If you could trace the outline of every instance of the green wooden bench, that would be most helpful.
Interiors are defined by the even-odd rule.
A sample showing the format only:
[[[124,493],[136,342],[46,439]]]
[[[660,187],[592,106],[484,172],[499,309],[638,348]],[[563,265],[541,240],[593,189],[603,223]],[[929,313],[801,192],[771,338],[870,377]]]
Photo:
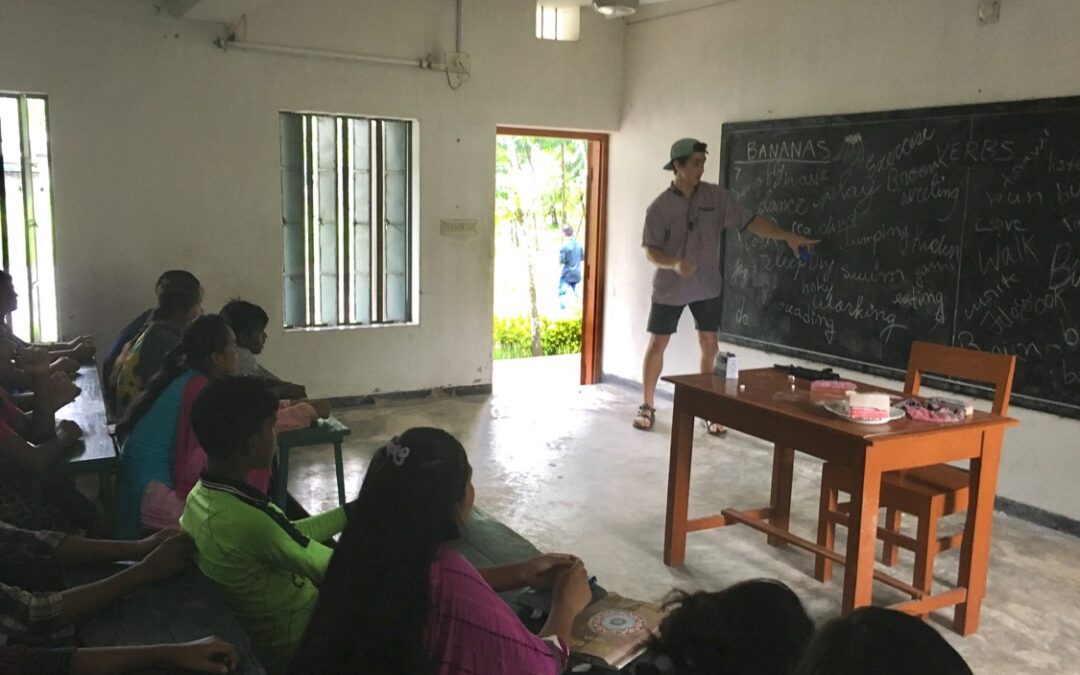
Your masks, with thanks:
[[[335,418],[331,416],[325,419],[318,420],[307,428],[280,433],[277,437],[278,457],[272,490],[274,502],[282,509],[286,508],[290,452],[292,448],[316,445],[333,444],[339,505],[345,504],[344,468],[343,470],[342,444],[345,437],[351,434],[351,429]]]

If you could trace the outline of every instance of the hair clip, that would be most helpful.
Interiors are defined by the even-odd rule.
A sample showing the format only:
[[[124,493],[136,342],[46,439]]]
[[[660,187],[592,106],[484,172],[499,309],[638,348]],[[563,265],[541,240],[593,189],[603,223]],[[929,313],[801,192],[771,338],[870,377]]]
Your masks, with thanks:
[[[411,452],[409,446],[402,446],[399,441],[399,437],[395,436],[387,443],[385,447],[387,455],[392,459],[395,465],[399,467],[403,465],[405,461]]]

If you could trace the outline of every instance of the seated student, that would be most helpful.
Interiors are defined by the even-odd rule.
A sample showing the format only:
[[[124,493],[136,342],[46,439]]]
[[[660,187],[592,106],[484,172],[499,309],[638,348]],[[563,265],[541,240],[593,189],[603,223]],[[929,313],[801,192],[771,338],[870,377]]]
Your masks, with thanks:
[[[238,356],[236,374],[243,376],[254,376],[267,380],[271,388],[281,398],[289,399],[306,397],[306,392],[303,386],[284,381],[257,363],[255,356],[263,352],[267,335],[265,331],[269,320],[265,311],[257,305],[240,299],[233,299],[223,306],[220,313],[226,320],[236,335]]]
[[[593,597],[582,562],[572,556],[550,555],[513,565],[479,571],[447,544],[458,538],[473,505],[472,471],[463,446],[449,433],[435,428],[413,428],[394,438],[373,456],[346,528],[332,558],[300,650],[291,667],[291,673],[437,673],[441,675],[554,675],[562,672],[567,662],[572,622]],[[539,636],[531,634],[497,593],[526,585],[553,589],[552,611]]]
[[[971,675],[972,672],[962,658],[937,631],[918,618],[898,611],[875,607],[864,607],[831,621],[821,628],[809,643],[795,673],[801,675],[919,675],[930,673],[937,675]]]
[[[220,315],[205,315],[197,319],[185,329],[181,343],[167,356],[165,366],[151,382],[142,396],[133,403],[126,418],[117,425],[117,435],[122,441],[120,468],[118,472],[115,535],[125,538],[137,537],[146,529],[158,529],[175,526],[184,509],[184,501],[206,465],[206,455],[192,429],[191,414],[195,400],[209,382],[234,373],[236,360],[235,336]],[[309,426],[316,418],[329,416],[329,407],[324,401],[303,401],[280,404],[275,429],[279,431]],[[248,477],[248,481],[260,490],[269,490],[269,469],[261,468]]]
[[[282,672],[294,653],[315,604],[332,551],[321,543],[341,531],[346,522],[345,508],[339,507],[320,515],[293,522],[258,489],[245,480],[253,472],[268,467],[276,451],[274,426],[278,400],[262,380],[248,377],[231,377],[212,381],[199,396],[192,412],[192,426],[208,457],[207,469],[190,493],[180,524],[195,541],[198,566],[206,576],[221,585],[227,600],[253,642],[260,663],[272,673]]]
[[[0,320],[0,332],[14,341],[19,349],[24,349],[35,346],[45,349],[54,359],[54,365],[58,361],[63,361],[63,369],[74,373],[80,363],[89,363],[95,352],[94,342],[92,336],[84,335],[67,342],[57,342],[32,345],[15,336],[5,318],[18,308],[18,294],[15,289],[12,277],[8,272],[0,269]]]
[[[236,657],[233,646],[216,638],[209,638],[189,644],[85,649],[40,646],[57,630],[109,604],[139,587],[168,577],[184,569],[190,562],[191,542],[185,535],[164,531],[142,541],[126,542],[87,539],[55,532],[22,530],[0,522],[0,560],[4,561],[0,575],[0,658],[0,675],[68,673],[117,673],[149,666],[183,667],[208,672],[227,672],[224,668],[235,663]],[[10,576],[25,576],[25,572],[71,564],[133,560],[139,562],[105,579],[69,589],[20,588]],[[29,640],[37,646],[31,647],[20,644]]]
[[[66,420],[56,423],[54,413],[56,407],[52,400],[53,388],[50,380],[48,355],[40,349],[27,350],[24,366],[33,379],[34,409],[27,415],[11,403],[6,393],[0,390],[0,519],[19,527],[63,530],[86,529],[99,534],[109,531],[103,510],[79,492],[73,480],[62,465],[63,459],[70,454],[82,433],[77,424]]]
[[[113,375],[114,366],[121,354],[139,335],[152,319],[156,308],[149,308],[133,319],[120,332],[110,347],[101,363],[101,379],[106,405],[112,410],[115,406],[115,389]],[[172,286],[185,286],[196,289],[201,289],[201,284],[195,276],[186,270],[168,270],[159,277],[155,286],[155,293],[160,308],[162,296],[166,288]]]
[[[680,675],[790,675],[815,628],[798,597],[784,584],[776,580],[760,579],[738,583],[721,591],[689,593],[676,590],[665,606],[667,613],[660,626],[660,636],[652,643],[652,652],[670,660],[673,667],[667,669],[639,664],[634,675],[650,675],[657,673]]]
[[[40,386],[32,375],[25,370],[25,361],[36,358],[34,352],[43,352],[38,348],[29,348],[18,354],[14,341],[4,336],[0,336],[0,388],[8,392],[8,397],[15,405],[24,410],[33,410],[35,397],[34,386]],[[76,385],[67,373],[50,367],[49,381],[51,398],[55,411],[72,402],[81,392],[81,388]]]
[[[55,399],[59,403],[58,407],[71,401],[81,391],[74,385],[71,374],[73,370],[67,368],[66,359],[55,359],[45,350],[39,347],[20,348],[14,336],[0,331],[0,387],[8,391],[13,401],[21,407],[32,407],[32,394],[31,390],[34,385],[33,377],[26,372],[23,362],[30,351],[40,351],[48,356],[50,374],[54,387]],[[75,371],[79,367],[75,363]]]
[[[195,397],[208,381],[231,374],[236,366],[235,338],[223,319],[216,314],[197,317],[184,331],[181,340],[167,355],[162,369],[149,383],[146,389],[131,405],[126,416],[117,426],[116,433],[121,442],[120,463],[116,481],[114,535],[125,539],[136,538],[146,530],[174,526],[183,509],[184,500],[197,479],[205,460],[191,430],[188,416]],[[269,485],[269,471],[263,469],[248,479],[265,491]]]
[[[163,366],[166,356],[179,342],[184,328],[202,313],[202,287],[187,284],[168,284],[159,296],[158,305],[149,324],[118,358],[113,367],[112,376],[115,393],[115,412],[122,417],[133,401],[143,390],[149,381]]]

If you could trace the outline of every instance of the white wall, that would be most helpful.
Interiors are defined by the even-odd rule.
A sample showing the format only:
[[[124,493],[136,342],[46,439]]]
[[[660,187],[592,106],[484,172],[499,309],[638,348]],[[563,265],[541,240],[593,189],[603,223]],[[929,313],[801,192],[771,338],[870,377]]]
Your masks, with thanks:
[[[625,102],[622,127],[612,139],[606,327],[604,366],[607,373],[639,381],[652,272],[639,247],[644,209],[670,179],[660,168],[674,139],[692,134],[711,144],[714,152],[705,178],[717,180],[720,131],[724,122],[1060,96],[1080,94],[1076,71],[1080,63],[1080,44],[1074,33],[1080,22],[1080,4],[1070,0],[1046,0],[1004,3],[1000,23],[977,27],[975,3],[934,0],[738,0],[694,11],[630,24],[626,38]],[[998,494],[1070,517],[1080,519],[1080,495],[1074,480],[1080,473],[1080,421],[1012,408],[1022,426],[1007,433]],[[696,344],[688,311],[668,350],[665,373],[691,372],[697,368]],[[766,366],[788,358],[730,345],[740,356],[742,367]]]
[[[176,20],[147,0],[0,0],[0,90],[44,93],[49,95],[61,330],[66,335],[93,333],[106,345],[122,325],[153,301],[152,284],[162,269],[188,267],[205,282],[207,310],[216,310],[227,298],[238,295],[263,305],[271,316],[270,341],[263,363],[283,376],[307,383],[313,395],[349,395],[490,382],[495,130],[499,123],[602,130],[617,128],[620,118],[623,26],[584,10],[579,44],[542,43],[533,37],[535,4],[529,0],[464,0],[463,49],[472,55],[472,77],[458,92],[449,90],[444,74],[398,67],[221,51],[211,44],[226,31],[220,25]],[[406,117],[420,120],[420,326],[285,333],[281,328],[282,269],[278,120],[281,109]],[[238,36],[251,41],[414,58],[454,48],[454,3],[450,0],[266,0],[252,12]],[[438,220],[449,217],[478,218],[478,235],[441,237]]]

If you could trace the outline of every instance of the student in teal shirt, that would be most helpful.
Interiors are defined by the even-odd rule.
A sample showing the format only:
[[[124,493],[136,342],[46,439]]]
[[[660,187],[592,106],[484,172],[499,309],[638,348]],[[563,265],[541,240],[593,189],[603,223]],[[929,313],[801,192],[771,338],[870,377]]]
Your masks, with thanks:
[[[192,413],[192,427],[208,457],[207,469],[188,496],[180,525],[195,540],[197,564],[203,573],[221,586],[230,605],[253,642],[259,660],[270,673],[283,672],[294,655],[318,599],[318,588],[328,567],[332,550],[323,544],[346,526],[346,511],[340,507],[320,515],[293,522],[262,493],[244,481],[250,470],[268,467],[276,451],[274,424],[279,401],[263,381],[250,377],[229,377],[211,382],[195,402]]]

